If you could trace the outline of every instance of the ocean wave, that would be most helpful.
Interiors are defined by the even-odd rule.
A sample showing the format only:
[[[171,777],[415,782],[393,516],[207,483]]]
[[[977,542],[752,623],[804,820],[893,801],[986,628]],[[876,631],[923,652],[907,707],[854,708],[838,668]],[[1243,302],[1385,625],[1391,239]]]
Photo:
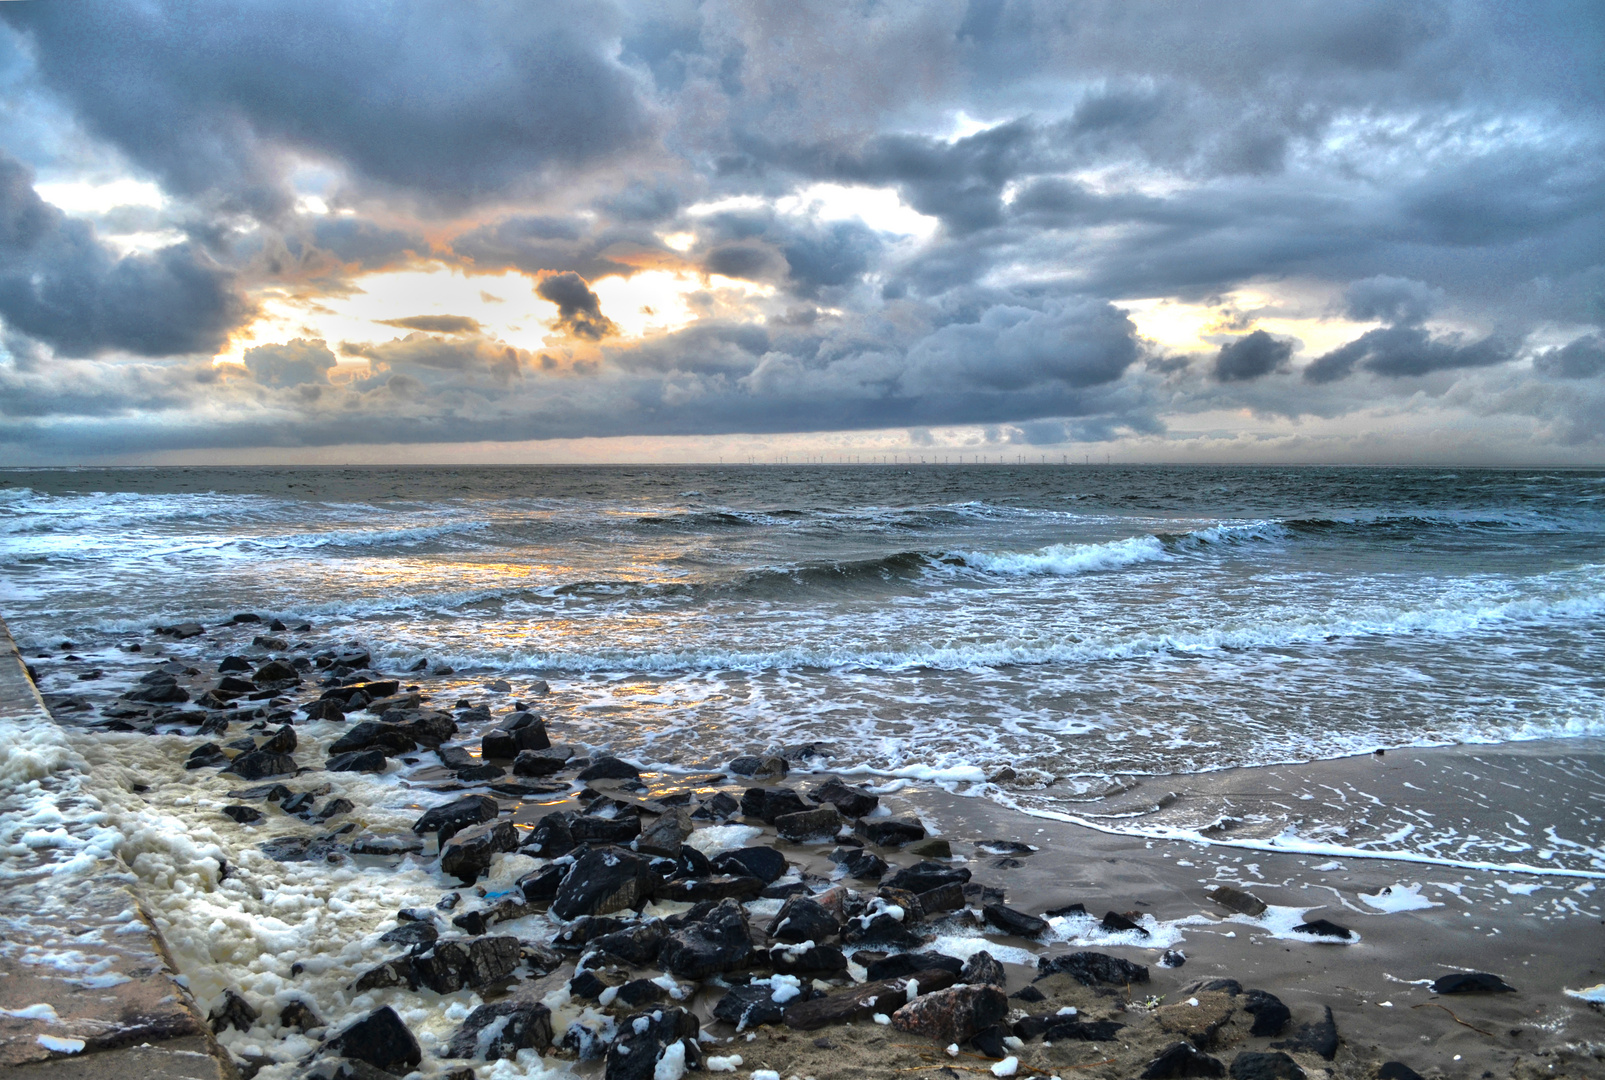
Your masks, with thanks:
[[[1046,575],[1065,576],[1115,569],[1139,563],[1163,561],[1171,557],[1163,542],[1156,536],[1146,535],[1098,544],[1054,544],[1025,553],[962,551],[950,553],[964,566],[973,570],[1005,577]]]

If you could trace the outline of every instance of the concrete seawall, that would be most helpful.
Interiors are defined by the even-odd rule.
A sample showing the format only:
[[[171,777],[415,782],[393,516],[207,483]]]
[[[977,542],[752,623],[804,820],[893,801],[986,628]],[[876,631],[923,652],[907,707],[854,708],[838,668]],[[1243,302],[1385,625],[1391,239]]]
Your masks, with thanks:
[[[6,825],[0,845],[0,1069],[11,1075],[49,1080],[136,1080],[233,1080],[238,1074],[176,978],[165,948],[140,899],[133,875],[110,849],[109,836],[97,819],[92,786],[66,735],[49,714],[4,623],[0,621],[0,821]]]

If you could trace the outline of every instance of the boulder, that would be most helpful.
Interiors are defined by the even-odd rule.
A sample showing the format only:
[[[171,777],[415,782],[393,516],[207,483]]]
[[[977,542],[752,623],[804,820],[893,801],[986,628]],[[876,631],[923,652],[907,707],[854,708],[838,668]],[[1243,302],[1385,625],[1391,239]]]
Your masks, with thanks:
[[[578,774],[577,779],[583,782],[601,779],[638,779],[640,774],[637,766],[612,756],[603,755],[593,758],[590,764]]]
[[[1341,940],[1351,940],[1353,936],[1352,931],[1347,928],[1323,918],[1305,922],[1291,928],[1293,932],[1319,937]]]
[[[942,860],[951,859],[953,854],[950,842],[943,838],[928,838],[912,844],[906,848],[906,852],[922,859]]]
[[[551,1046],[553,1036],[550,1010],[543,1004],[513,999],[482,1005],[473,1010],[448,1040],[445,1056],[453,1058],[471,1058],[487,1060],[514,1059],[519,1050],[530,1049],[541,1055]]]
[[[1424,1077],[1411,1067],[1397,1060],[1385,1062],[1379,1066],[1375,1075],[1377,1080],[1424,1080]]]
[[[303,705],[303,711],[309,720],[319,721],[340,722],[345,719],[345,711],[342,702],[335,700],[319,700]]]
[[[1007,999],[1002,990],[992,985],[979,986],[965,985],[923,994],[891,1014],[892,1025],[900,1030],[932,1039],[943,1045],[966,1042],[982,1030],[1000,1022],[1008,1011]]]
[[[681,807],[666,812],[648,829],[642,832],[636,844],[637,850],[678,859],[682,846],[693,830],[693,823],[688,809]]]
[[[740,968],[746,964],[752,952],[752,943],[744,910],[734,899],[724,899],[697,921],[688,923],[670,933],[662,944],[658,959],[660,967],[665,971],[683,978],[696,979]]]
[[[1291,1057],[1281,1051],[1264,1052],[1242,1051],[1235,1057],[1228,1071],[1229,1080],[1306,1080],[1306,1074]]]
[[[953,984],[955,977],[951,972],[936,970],[919,972],[910,977],[870,982],[858,986],[849,986],[809,1000],[796,999],[786,1005],[784,1020],[787,1026],[797,1030],[814,1030],[832,1024],[865,1019],[876,1013],[887,1013],[907,1004],[909,982],[917,983],[917,990],[945,988]]]
[[[1222,1062],[1198,1050],[1190,1042],[1182,1041],[1169,1045],[1157,1055],[1140,1075],[1141,1080],[1171,1080],[1175,1078],[1213,1078],[1226,1076],[1226,1068]]]
[[[512,768],[515,775],[533,777],[542,777],[555,774],[563,768],[567,759],[545,750],[520,750],[514,758]]]
[[[1120,958],[1097,952],[1084,951],[1053,957],[1038,957],[1039,979],[1062,973],[1067,974],[1084,985],[1093,986],[1102,983],[1116,985],[1149,982],[1149,969]]]
[[[526,903],[538,907],[549,906],[569,868],[563,865],[551,865],[538,870],[519,879],[518,884]]]
[[[860,880],[879,881],[889,868],[885,860],[876,855],[861,848],[844,847],[835,849],[828,858],[842,866],[847,876]]]
[[[782,973],[822,977],[826,978],[847,971],[847,959],[841,948],[835,945],[810,942],[793,944],[778,944],[771,947],[768,952],[770,965],[778,972]]]
[[[1334,1060],[1339,1044],[1339,1038],[1331,1008],[1325,1006],[1323,1017],[1320,1021],[1302,1024],[1291,1038],[1272,1044],[1273,1048],[1317,1055],[1328,1061]]]
[[[466,885],[471,885],[488,869],[497,852],[509,852],[517,849],[519,840],[516,827],[511,819],[483,825],[455,836],[451,843],[442,850],[441,871],[458,879]]]
[[[1254,917],[1261,915],[1268,909],[1266,903],[1252,894],[1229,885],[1221,884],[1205,890],[1205,895],[1214,903],[1228,910]]]
[[[575,843],[602,843],[627,844],[641,833],[641,819],[639,814],[632,813],[609,817],[586,813],[576,815],[569,820],[569,828]]]
[[[878,846],[896,848],[925,838],[926,833],[924,827],[916,822],[906,821],[888,818],[870,820],[860,819],[854,824],[854,832],[868,842]]]
[[[245,779],[252,780],[281,775],[293,775],[298,769],[293,757],[286,753],[275,753],[260,749],[240,754],[233,759],[225,771],[238,775]]]
[[[545,858],[556,858],[566,854],[574,849],[576,842],[569,825],[570,815],[560,811],[553,811],[540,819],[524,842],[523,849],[526,853]]]
[[[917,894],[920,909],[929,917],[958,910],[966,906],[962,885],[951,883]]]
[[[857,787],[848,786],[838,779],[832,778],[814,789],[810,794],[817,801],[835,806],[840,813],[849,818],[861,818],[877,809],[879,805],[879,798]]]
[[[252,666],[249,660],[243,657],[235,655],[227,655],[219,663],[217,669],[220,673],[228,673],[246,671],[250,671]]]
[[[983,915],[988,924],[1006,933],[1026,938],[1037,938],[1048,931],[1049,925],[1046,921],[1000,904],[988,904],[983,907]]]
[[[1192,1045],[1205,1049],[1213,1043],[1217,1032],[1228,1022],[1236,1011],[1237,1004],[1231,995],[1221,992],[1201,991],[1188,998],[1154,1009],[1152,1015],[1162,1030],[1189,1040]]]
[[[572,865],[560,884],[551,904],[551,912],[566,921],[585,915],[599,915],[634,907],[648,899],[656,880],[646,859],[618,848],[600,848],[584,852]]]
[[[1126,915],[1111,910],[1107,912],[1100,923],[1101,929],[1108,933],[1120,933],[1125,932],[1134,933],[1138,936],[1145,938],[1150,936],[1148,930],[1143,927]]]
[[[290,754],[294,752],[298,744],[297,734],[292,726],[287,724],[282,726],[258,748],[261,752],[277,754]]]
[[[841,928],[835,917],[817,902],[805,896],[797,896],[786,901],[767,930],[767,934],[772,940],[793,944],[809,941],[823,943],[838,934]]]
[[[325,767],[328,771],[372,772],[383,772],[386,767],[386,757],[380,749],[359,750],[335,755],[327,760]]]
[[[1443,995],[1478,993],[1516,993],[1515,988],[1508,985],[1497,975],[1479,972],[1459,972],[1439,977],[1431,985],[1430,989],[1432,993]]]
[[[279,1012],[279,1023],[282,1028],[302,1033],[323,1027],[324,1023],[309,1002],[299,999],[288,1002]]]
[[[777,816],[773,822],[781,839],[797,843],[834,837],[841,827],[843,820],[836,808],[827,805],[808,810]]]
[[[210,1012],[208,1019],[210,1028],[215,1033],[219,1033],[229,1028],[248,1033],[260,1017],[259,1012],[234,990],[230,989],[224,992],[223,1000]]]
[[[774,1000],[775,989],[767,983],[760,983],[734,987],[714,1005],[713,1017],[735,1025],[738,1032],[765,1024],[779,1024],[784,1018],[784,1005]]]
[[[913,866],[901,869],[883,882],[886,887],[901,889],[917,894],[948,884],[962,885],[971,879],[971,872],[966,868],[953,866],[933,861],[923,861]]]
[[[710,877],[689,879],[676,879],[659,884],[653,892],[661,899],[682,902],[719,901],[726,899],[751,900],[757,898],[764,890],[764,882],[756,877],[715,875]]]
[[[637,967],[650,966],[657,960],[664,937],[663,927],[659,921],[633,923],[621,929],[595,938],[588,942],[585,950],[587,954],[594,952],[604,953]]]
[[[1042,1038],[1050,1042],[1080,1041],[1089,1042],[1107,1042],[1113,1040],[1126,1025],[1108,1020],[1084,1021],[1073,1015],[1046,1014],[1025,1016],[1012,1025],[1013,1034],[1025,1041]]]
[[[439,940],[432,950],[414,957],[412,961],[413,972],[418,982],[441,994],[452,993],[465,987],[478,987],[499,979],[511,972],[521,962],[520,941],[511,935],[468,939],[455,938]]]
[[[253,675],[253,681],[260,685],[300,684],[300,674],[291,663],[280,660],[273,660],[258,668]]]
[[[726,767],[728,772],[738,776],[760,779],[784,779],[789,773],[789,766],[783,758],[771,755],[760,756],[750,755],[743,755],[732,760]]]
[[[1003,988],[1007,986],[1007,974],[1001,963],[984,949],[973,954],[965,963],[959,975],[960,982],[970,985],[988,985]]]
[[[661,1080],[682,1076],[687,1069],[700,1069],[702,1060],[701,1044],[698,1040],[700,1025],[695,1015],[681,1007],[636,1013],[626,1017],[619,1023],[619,1037],[607,1050],[604,1080]]]
[[[264,816],[262,812],[253,807],[241,805],[226,805],[220,810],[223,814],[240,824],[252,824],[261,820]]]
[[[489,796],[471,795],[427,810],[411,827],[413,832],[421,835],[431,832],[439,833],[439,840],[442,845],[458,832],[470,826],[495,819],[500,813],[499,803]]]
[[[965,963],[956,958],[935,952],[907,952],[893,954],[872,962],[866,967],[867,981],[877,981],[910,976],[920,971],[933,970],[949,971],[957,978],[964,969]]]
[[[785,788],[770,788],[754,787],[746,790],[740,801],[740,811],[744,816],[761,820],[772,825],[781,816],[805,812],[811,808],[792,790]]]
[[[1256,1036],[1265,1037],[1279,1035],[1291,1018],[1291,1013],[1287,1006],[1276,996],[1261,990],[1250,990],[1245,993],[1241,1009],[1255,1018],[1249,1034]]]
[[[360,750],[378,749],[392,755],[414,751],[418,746],[411,734],[397,726],[377,721],[362,721],[353,726],[329,746],[329,754],[334,755]]]
[[[325,1042],[320,1049],[320,1054],[334,1054],[365,1063],[383,1071],[400,1076],[417,1068],[423,1058],[417,1041],[392,1007],[386,1006],[367,1014]]]
[[[711,869],[718,874],[734,876],[750,876],[759,878],[766,884],[772,883],[785,874],[787,863],[786,857],[775,848],[766,846],[756,846],[723,851],[711,859]]]

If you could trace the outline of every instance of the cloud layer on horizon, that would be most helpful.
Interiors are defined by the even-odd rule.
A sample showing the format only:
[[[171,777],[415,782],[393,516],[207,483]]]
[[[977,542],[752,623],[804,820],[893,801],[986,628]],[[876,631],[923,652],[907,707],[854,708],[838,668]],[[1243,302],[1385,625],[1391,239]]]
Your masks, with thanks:
[[[1484,419],[1507,455],[1605,457],[1605,12],[1584,2],[1519,13],[1496,3],[1035,3],[999,0],[857,7],[702,2],[600,5],[578,12],[412,0],[377,22],[353,8],[280,0],[240,12],[211,0],[159,5],[119,0],[82,10],[38,1],[0,6],[0,445],[37,461],[239,446],[285,447],[777,433],[1002,425],[1030,444],[1296,431],[1305,423],[1364,437],[1384,415],[1420,432]]]

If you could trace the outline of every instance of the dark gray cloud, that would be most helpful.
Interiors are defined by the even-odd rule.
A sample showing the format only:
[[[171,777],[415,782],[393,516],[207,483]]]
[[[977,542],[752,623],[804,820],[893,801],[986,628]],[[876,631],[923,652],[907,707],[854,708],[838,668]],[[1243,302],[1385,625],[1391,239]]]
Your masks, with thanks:
[[[1215,378],[1223,382],[1244,381],[1256,379],[1286,366],[1293,352],[1293,342],[1274,337],[1262,329],[1255,331],[1222,345],[1214,361],[1213,372]]]
[[[1378,275],[1352,284],[1345,291],[1345,313],[1352,319],[1359,321],[1379,321],[1413,326],[1423,321],[1442,305],[1445,295],[1443,290],[1429,286],[1422,282],[1385,275]]]
[[[1537,370],[1553,378],[1572,379],[1584,379],[1605,375],[1605,334],[1594,332],[1577,338],[1562,347],[1545,350],[1536,357],[1534,363]]]
[[[252,314],[250,305],[237,293],[231,273],[211,262],[195,244],[179,243],[148,254],[116,255],[85,222],[69,218],[37,196],[30,170],[0,152],[0,317],[9,329],[48,344],[59,355],[81,357],[119,350],[149,357],[215,351],[223,346],[228,333]]]
[[[461,334],[476,333],[480,331],[482,325],[471,317],[452,315],[421,315],[390,319],[375,320],[381,324],[421,332],[448,334]]]
[[[543,277],[535,289],[538,295],[558,306],[558,325],[573,336],[593,341],[598,341],[617,332],[617,327],[602,313],[599,297],[577,273],[568,271]]]
[[[1514,359],[1516,350],[1510,343],[1491,336],[1469,342],[1457,335],[1435,339],[1423,328],[1412,326],[1396,326],[1373,330],[1348,343],[1321,356],[1305,368],[1304,377],[1308,382],[1325,383],[1344,378],[1357,368],[1392,377],[1423,376],[1436,371],[1491,366]]]

